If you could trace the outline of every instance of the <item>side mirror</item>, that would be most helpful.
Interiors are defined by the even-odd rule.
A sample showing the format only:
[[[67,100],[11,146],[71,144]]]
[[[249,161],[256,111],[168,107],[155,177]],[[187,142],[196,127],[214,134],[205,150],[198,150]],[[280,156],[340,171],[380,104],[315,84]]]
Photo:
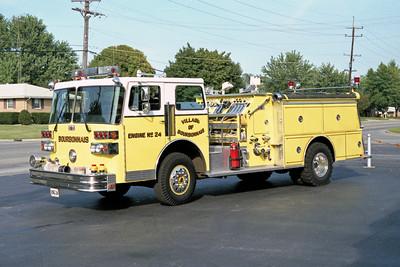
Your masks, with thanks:
[[[48,87],[50,91],[54,90],[55,86],[55,82],[54,81],[50,81],[48,84]]]

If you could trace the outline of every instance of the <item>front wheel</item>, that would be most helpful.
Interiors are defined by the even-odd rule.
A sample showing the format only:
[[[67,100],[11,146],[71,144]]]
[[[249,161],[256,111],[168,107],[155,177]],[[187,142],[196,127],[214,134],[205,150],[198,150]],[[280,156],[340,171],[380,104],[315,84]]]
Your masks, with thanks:
[[[165,157],[160,166],[158,172],[158,180],[154,188],[157,199],[164,204],[173,206],[189,202],[195,189],[196,181],[197,176],[191,159],[186,154],[175,152]]]
[[[316,186],[328,184],[330,183],[330,178],[332,173],[332,169],[333,159],[332,154],[329,148],[325,144],[321,143],[312,143],[306,153],[304,168],[301,172],[300,178],[303,183],[309,185]]]

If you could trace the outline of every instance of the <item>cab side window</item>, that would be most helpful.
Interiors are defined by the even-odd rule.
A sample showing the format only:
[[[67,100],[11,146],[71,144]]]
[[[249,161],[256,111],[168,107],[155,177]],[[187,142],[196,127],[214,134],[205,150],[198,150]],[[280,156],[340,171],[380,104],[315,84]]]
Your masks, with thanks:
[[[184,85],[180,85],[176,87],[175,95],[176,99],[176,106],[177,110],[203,110],[205,107],[204,97],[202,87],[198,86]]]
[[[138,111],[142,111],[143,106],[143,102],[141,98],[142,90],[146,87],[148,88],[149,96],[150,109],[153,110],[160,110],[161,104],[161,91],[159,86],[133,86],[131,88],[129,100],[129,107],[131,110]]]

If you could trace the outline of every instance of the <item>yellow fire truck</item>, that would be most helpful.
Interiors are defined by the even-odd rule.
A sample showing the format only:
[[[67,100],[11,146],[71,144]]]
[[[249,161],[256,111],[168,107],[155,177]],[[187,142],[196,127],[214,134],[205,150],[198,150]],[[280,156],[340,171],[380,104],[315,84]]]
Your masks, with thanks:
[[[357,108],[358,93],[352,90],[340,93],[329,93],[325,90],[293,90],[288,94],[272,93],[256,93],[206,96],[202,79],[154,77],[117,77],[114,66],[77,71],[76,80],[56,83],[54,87],[54,93],[48,131],[42,132],[41,149],[49,152],[49,157],[30,156],[30,179],[33,184],[49,186],[52,196],[59,197],[60,189],[69,189],[87,192],[99,192],[103,197],[111,198],[122,197],[132,185],[154,187],[157,198],[163,203],[171,206],[190,201],[198,179],[236,175],[247,182],[263,181],[269,178],[272,172],[288,172],[294,183],[317,186],[330,183],[333,162],[362,157],[364,153],[360,123]],[[102,78],[87,78],[103,74]]]

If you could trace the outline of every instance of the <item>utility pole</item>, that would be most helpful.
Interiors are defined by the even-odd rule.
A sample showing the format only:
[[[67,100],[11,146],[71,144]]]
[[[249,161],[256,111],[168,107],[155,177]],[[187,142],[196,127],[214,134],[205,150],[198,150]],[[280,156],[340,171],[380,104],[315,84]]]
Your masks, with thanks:
[[[353,22],[352,27],[348,27],[345,29],[350,29],[352,30],[352,34],[350,35],[345,34],[345,37],[350,37],[352,38],[350,55],[346,54],[344,55],[350,57],[349,64],[349,70],[348,68],[349,73],[348,82],[350,86],[352,82],[352,72],[354,72],[353,67],[354,57],[361,57],[361,55],[359,54],[354,54],[354,48],[355,38],[362,37],[364,36],[362,35],[355,35],[356,30],[359,29],[363,29],[363,27],[356,27],[355,24],[355,20],[353,15]]]
[[[99,2],[102,0],[71,0],[71,2],[77,2],[84,3],[84,8],[72,8],[73,11],[76,11],[80,13],[84,19],[84,25],[83,44],[82,65],[83,68],[87,68],[88,62],[88,45],[89,25],[89,20],[91,17],[104,16],[104,14],[96,12],[90,10],[90,3],[95,2]]]
[[[22,69],[21,56],[22,58],[22,49],[20,43],[20,33],[19,22],[17,22],[17,49],[19,50],[18,55],[18,72],[17,83],[21,83]]]

